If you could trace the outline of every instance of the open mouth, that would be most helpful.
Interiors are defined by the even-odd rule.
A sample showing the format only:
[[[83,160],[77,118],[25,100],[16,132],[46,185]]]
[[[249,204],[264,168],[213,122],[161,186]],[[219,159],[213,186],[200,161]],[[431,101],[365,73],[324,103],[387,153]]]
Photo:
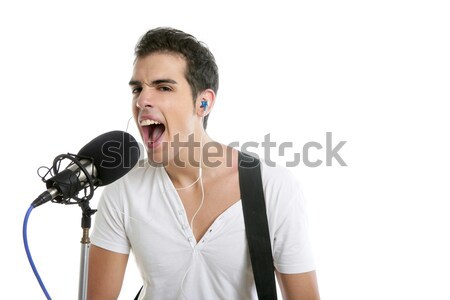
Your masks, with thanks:
[[[154,148],[160,142],[164,132],[165,132],[165,125],[159,122],[154,120],[146,119],[147,120],[142,120],[140,121],[140,125],[143,131],[144,137],[145,140],[146,138],[147,145],[152,148]]]

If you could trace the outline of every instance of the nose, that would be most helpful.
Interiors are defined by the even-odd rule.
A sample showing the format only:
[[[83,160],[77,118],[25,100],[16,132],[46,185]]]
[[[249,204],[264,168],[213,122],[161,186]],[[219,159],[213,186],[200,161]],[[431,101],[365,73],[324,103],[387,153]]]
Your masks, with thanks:
[[[136,101],[136,107],[140,110],[144,108],[140,106],[139,101]]]
[[[143,88],[136,100],[136,106],[138,109],[142,109],[146,107],[153,107],[153,105],[151,93],[148,88]]]

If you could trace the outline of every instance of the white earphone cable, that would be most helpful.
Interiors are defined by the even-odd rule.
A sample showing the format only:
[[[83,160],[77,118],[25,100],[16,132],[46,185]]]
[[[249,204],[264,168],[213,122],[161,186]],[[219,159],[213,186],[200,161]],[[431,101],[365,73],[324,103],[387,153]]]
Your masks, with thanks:
[[[202,175],[203,153],[203,135],[204,129],[202,132],[200,145],[200,154],[199,177],[190,185],[189,186],[177,189],[178,190],[187,188],[193,185],[197,182],[199,181],[200,182],[201,192],[201,201],[199,206],[197,210],[194,214],[191,220],[190,224],[192,233],[194,233],[194,229],[193,224],[194,224],[194,220],[202,207],[204,202],[204,197],[205,195],[203,182]],[[181,291],[184,299],[187,300],[187,298],[184,292],[183,285],[187,275],[192,267],[192,265],[193,261],[190,266],[184,275],[181,284]],[[202,118],[202,123],[203,125],[204,117],[206,114],[206,108]]]

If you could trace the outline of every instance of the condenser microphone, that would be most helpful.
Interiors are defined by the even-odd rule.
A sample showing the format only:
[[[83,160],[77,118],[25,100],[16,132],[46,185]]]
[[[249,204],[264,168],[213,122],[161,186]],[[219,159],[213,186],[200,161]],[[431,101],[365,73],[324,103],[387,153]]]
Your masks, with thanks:
[[[88,188],[91,190],[90,197],[92,197],[94,188],[110,184],[125,175],[135,166],[139,159],[140,155],[140,150],[139,145],[132,135],[126,132],[120,131],[112,131],[103,134],[95,138],[78,151],[78,155],[63,154],[56,157],[53,165],[53,169],[54,176],[45,181],[48,189],[40,195],[33,201],[32,206],[36,207],[52,200],[62,203],[71,198],[79,199],[76,197],[80,191]],[[58,169],[61,160],[66,158],[72,161],[61,173]]]

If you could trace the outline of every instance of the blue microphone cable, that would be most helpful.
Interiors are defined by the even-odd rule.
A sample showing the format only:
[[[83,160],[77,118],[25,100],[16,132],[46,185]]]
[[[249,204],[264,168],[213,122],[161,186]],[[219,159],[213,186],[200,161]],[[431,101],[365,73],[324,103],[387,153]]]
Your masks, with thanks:
[[[25,249],[29,262],[39,284],[47,299],[47,300],[51,300],[51,298],[44,285],[36,268],[31,255],[28,244],[27,233],[27,228],[28,220],[32,210],[35,208],[31,204],[25,216],[23,224],[23,240]]]

